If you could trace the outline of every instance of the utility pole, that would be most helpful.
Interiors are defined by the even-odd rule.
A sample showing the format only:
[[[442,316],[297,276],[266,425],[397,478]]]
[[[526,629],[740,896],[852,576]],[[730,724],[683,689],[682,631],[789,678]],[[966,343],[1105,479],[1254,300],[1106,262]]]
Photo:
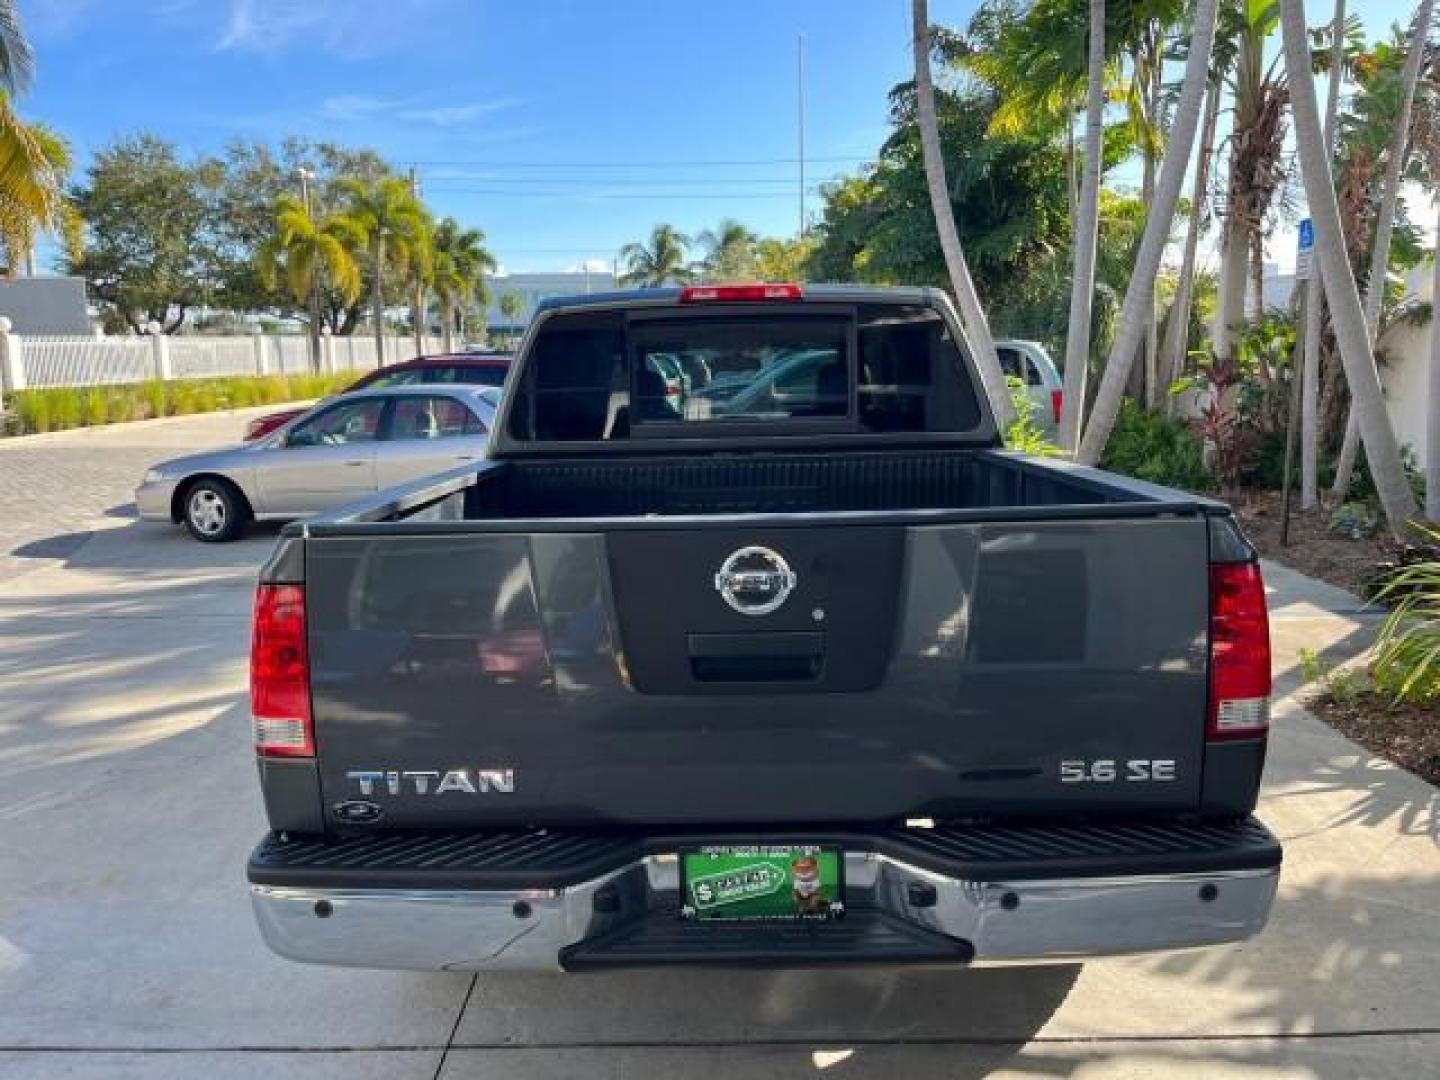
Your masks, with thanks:
[[[798,170],[799,238],[803,239],[806,232],[806,157],[805,140],[806,118],[805,73],[805,34],[797,35],[798,146]]]

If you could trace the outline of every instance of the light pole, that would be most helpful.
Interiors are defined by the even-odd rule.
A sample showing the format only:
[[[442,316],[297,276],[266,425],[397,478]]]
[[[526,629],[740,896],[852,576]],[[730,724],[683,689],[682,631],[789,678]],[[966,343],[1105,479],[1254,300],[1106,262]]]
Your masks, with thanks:
[[[319,278],[321,270],[317,244],[316,257],[311,268],[308,303],[310,324],[309,329],[311,364],[313,371],[318,372],[322,369],[322,350],[320,328],[320,315]],[[301,187],[302,203],[312,229],[317,228],[312,209],[309,183],[315,176],[314,171],[300,165],[295,171]]]

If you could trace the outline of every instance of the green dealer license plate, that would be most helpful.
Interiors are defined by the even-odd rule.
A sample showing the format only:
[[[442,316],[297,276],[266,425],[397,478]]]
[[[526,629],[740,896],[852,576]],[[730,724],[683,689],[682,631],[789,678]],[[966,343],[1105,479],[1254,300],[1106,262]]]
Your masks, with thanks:
[[[838,849],[804,845],[712,846],[681,852],[682,915],[702,920],[744,920],[821,919],[839,916],[843,911],[843,859]]]

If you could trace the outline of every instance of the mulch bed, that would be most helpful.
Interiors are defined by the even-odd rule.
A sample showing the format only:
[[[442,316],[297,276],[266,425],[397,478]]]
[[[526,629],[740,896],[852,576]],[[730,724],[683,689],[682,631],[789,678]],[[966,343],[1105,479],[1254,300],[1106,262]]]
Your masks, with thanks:
[[[1358,697],[1341,700],[1327,692],[1309,703],[1311,710],[1324,721],[1371,752],[1436,785],[1440,785],[1440,708],[1392,705],[1380,695],[1367,692]]]
[[[1364,596],[1363,580],[1379,563],[1395,559],[1398,547],[1387,534],[1351,541],[1330,529],[1330,511],[1292,512],[1288,546],[1280,546],[1281,499],[1278,491],[1250,491],[1230,501],[1246,535],[1262,555],[1302,573]],[[1369,751],[1426,780],[1440,786],[1440,706],[1395,705],[1384,695],[1367,690],[1338,696],[1327,690],[1306,703],[1320,719]]]
[[[1291,516],[1288,546],[1280,546],[1281,502],[1280,492],[1246,491],[1230,501],[1246,535],[1264,557],[1280,562],[1299,572],[1361,595],[1363,577],[1374,570],[1377,564],[1395,557],[1396,546],[1388,536],[1382,535],[1360,540],[1347,539],[1330,529],[1330,512],[1326,510],[1304,512],[1298,511],[1298,493]]]

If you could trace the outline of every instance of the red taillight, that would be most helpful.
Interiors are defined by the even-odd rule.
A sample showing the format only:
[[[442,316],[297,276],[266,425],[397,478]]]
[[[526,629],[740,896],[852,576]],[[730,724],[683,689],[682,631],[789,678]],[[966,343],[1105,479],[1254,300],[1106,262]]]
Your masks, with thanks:
[[[1053,389],[1050,395],[1054,422],[1058,425],[1061,420],[1063,405],[1063,389]]]
[[[256,751],[263,756],[308,757],[315,754],[309,692],[309,675],[304,590],[297,585],[262,585],[257,589],[253,619],[251,658],[251,703]]]
[[[1210,695],[1207,734],[1210,739],[1252,738],[1266,733],[1269,725],[1269,696],[1271,692],[1271,654],[1265,593],[1258,563],[1213,564],[1210,568]]]
[[[803,300],[803,287],[798,284],[740,284],[736,285],[710,285],[688,286],[683,289],[680,298],[680,303],[711,302],[738,302],[780,300]]]

